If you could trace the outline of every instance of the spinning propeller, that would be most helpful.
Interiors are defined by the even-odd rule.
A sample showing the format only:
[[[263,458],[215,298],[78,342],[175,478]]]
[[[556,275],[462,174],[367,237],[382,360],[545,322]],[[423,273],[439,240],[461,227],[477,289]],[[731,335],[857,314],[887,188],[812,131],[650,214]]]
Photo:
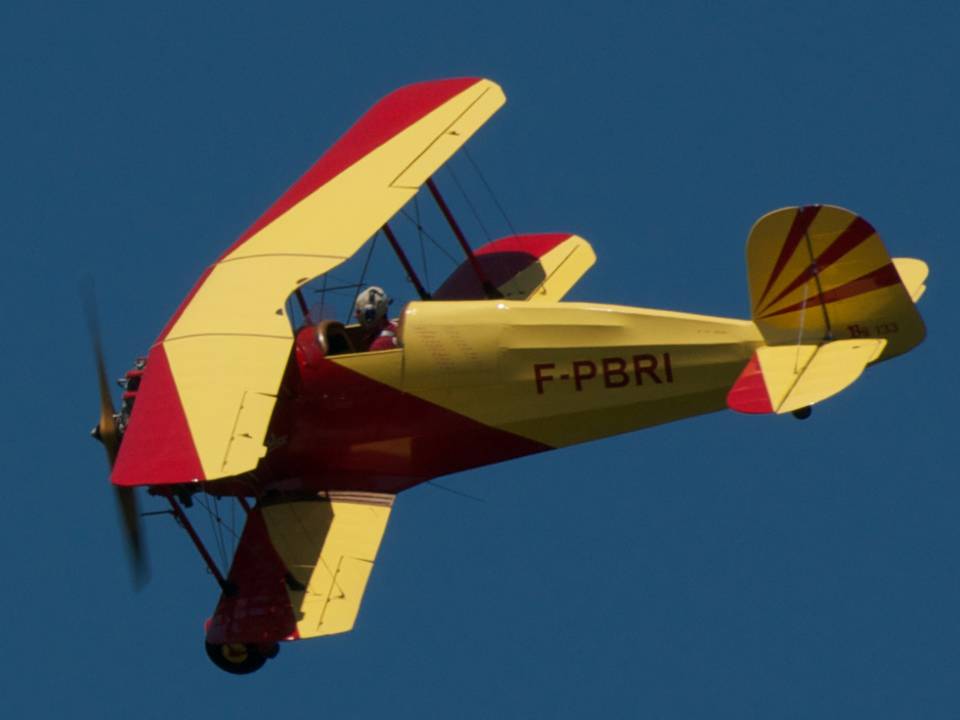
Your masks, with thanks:
[[[91,434],[104,445],[109,465],[112,470],[119,449],[120,437],[116,413],[114,409],[105,367],[104,355],[102,348],[95,295],[92,282],[83,288],[85,310],[96,362],[99,386],[100,404],[100,415],[98,423]],[[135,589],[142,587],[149,578],[149,570],[142,535],[139,509],[134,487],[113,486],[120,513],[125,542],[131,565],[132,576]]]

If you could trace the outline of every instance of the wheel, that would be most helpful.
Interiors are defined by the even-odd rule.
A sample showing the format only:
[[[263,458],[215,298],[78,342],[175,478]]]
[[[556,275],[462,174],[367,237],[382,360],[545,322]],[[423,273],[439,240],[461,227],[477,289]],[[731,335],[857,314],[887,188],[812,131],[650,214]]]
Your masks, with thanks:
[[[266,663],[267,659],[274,657],[277,653],[277,646],[275,645],[269,647],[265,653],[258,645],[239,643],[217,644],[207,642],[205,644],[207,655],[216,666],[229,673],[240,675],[252,673],[258,670]]]
[[[812,413],[812,406],[807,406],[794,410],[792,413],[794,417],[800,420],[806,419],[810,417]]]

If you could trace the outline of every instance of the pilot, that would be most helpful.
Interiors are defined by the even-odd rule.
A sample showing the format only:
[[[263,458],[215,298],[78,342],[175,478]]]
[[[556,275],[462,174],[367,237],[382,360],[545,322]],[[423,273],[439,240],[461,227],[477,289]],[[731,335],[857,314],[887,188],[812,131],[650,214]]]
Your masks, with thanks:
[[[362,291],[357,297],[355,303],[355,315],[363,330],[363,345],[372,351],[396,348],[400,346],[397,335],[398,327],[396,321],[387,318],[388,305],[392,302],[381,287],[371,286]]]

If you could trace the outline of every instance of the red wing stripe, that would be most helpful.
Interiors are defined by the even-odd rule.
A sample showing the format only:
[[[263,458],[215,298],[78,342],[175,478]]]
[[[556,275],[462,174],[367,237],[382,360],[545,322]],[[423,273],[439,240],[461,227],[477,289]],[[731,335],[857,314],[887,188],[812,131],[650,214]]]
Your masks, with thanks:
[[[807,307],[819,306],[822,302],[826,304],[850,298],[899,283],[900,279],[893,262],[878,269],[817,296],[810,297],[807,301]],[[791,312],[799,311],[805,303],[800,302],[760,317],[764,319]]]
[[[804,269],[790,284],[765,306],[764,310],[768,309],[784,297],[814,277],[814,267],[820,273],[875,233],[874,228],[865,220],[858,215],[850,224],[816,259],[813,263]]]
[[[755,304],[758,309],[780,275],[813,221],[820,209],[820,205],[800,207],[795,217],[782,247],[781,251],[765,289]]]
[[[475,76],[418,83],[401,88],[383,98],[356,122],[327,152],[248,229],[228,252],[235,248],[334,177],[446,102],[481,80]]]
[[[186,482],[205,479],[163,344],[152,347],[148,357],[147,366],[136,398],[135,405],[111,478],[113,484],[124,486]]]

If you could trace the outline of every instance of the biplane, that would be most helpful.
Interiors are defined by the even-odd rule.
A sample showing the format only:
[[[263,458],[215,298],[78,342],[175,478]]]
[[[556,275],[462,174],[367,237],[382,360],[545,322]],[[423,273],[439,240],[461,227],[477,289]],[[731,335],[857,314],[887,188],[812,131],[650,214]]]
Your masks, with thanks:
[[[136,488],[165,502],[194,543],[220,588],[219,600],[205,628],[206,651],[217,666],[237,675],[255,671],[276,654],[280,643],[352,630],[397,493],[440,476],[728,408],[744,413],[809,415],[811,407],[854,383],[867,366],[903,354],[921,342],[926,330],[915,305],[924,290],[928,267],[920,260],[892,258],[867,220],[838,206],[812,205],[779,209],[760,218],[749,232],[746,251],[751,319],[739,319],[563,300],[596,259],[591,244],[575,233],[510,234],[472,249],[433,176],[506,101],[500,86],[486,79],[464,78],[421,83],[398,89],[372,107],[200,277],[151,346],[124,378],[120,411],[115,411],[96,327],[94,331],[102,414],[94,434],[105,446],[136,573],[146,572]],[[418,296],[398,312],[398,348],[369,350],[356,324],[312,316],[302,290],[352,257],[374,236],[386,236]],[[420,281],[389,223],[425,187],[464,253],[462,263],[432,293]],[[185,513],[197,493],[236,500],[245,521],[228,571],[219,569]]]

